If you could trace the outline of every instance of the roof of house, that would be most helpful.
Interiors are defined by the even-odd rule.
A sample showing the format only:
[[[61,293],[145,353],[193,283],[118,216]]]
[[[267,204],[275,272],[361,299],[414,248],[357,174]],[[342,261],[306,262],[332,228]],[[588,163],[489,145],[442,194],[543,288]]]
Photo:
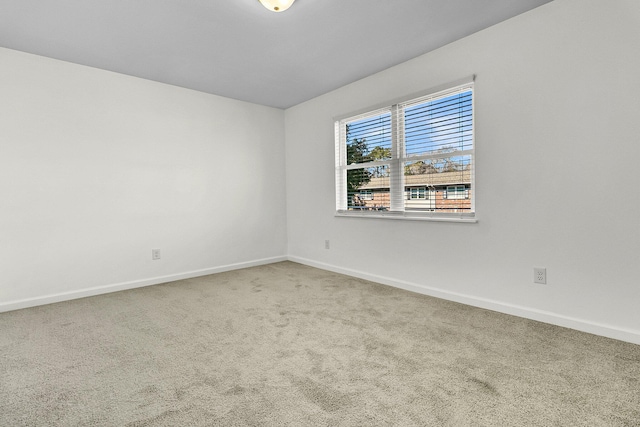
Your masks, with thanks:
[[[405,175],[405,186],[439,186],[461,184],[467,184],[471,183],[471,171],[467,169],[462,171],[453,171],[411,175]],[[390,177],[372,177],[368,183],[360,187],[360,189],[390,188]]]

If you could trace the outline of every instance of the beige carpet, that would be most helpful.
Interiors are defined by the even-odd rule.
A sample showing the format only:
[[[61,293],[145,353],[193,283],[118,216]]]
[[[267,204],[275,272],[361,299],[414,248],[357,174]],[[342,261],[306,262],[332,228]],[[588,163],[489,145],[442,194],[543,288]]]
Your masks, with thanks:
[[[145,288],[0,314],[0,426],[514,426],[640,426],[640,346],[423,296],[288,262],[284,262]]]

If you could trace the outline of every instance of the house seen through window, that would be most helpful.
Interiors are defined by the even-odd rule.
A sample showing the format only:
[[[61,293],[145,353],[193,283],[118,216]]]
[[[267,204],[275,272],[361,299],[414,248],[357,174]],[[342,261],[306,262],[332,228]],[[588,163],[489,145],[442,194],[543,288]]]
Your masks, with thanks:
[[[399,103],[373,111],[336,121],[336,206],[338,214],[425,217],[451,216],[473,217],[475,211],[473,193],[474,181],[473,82],[444,91]]]

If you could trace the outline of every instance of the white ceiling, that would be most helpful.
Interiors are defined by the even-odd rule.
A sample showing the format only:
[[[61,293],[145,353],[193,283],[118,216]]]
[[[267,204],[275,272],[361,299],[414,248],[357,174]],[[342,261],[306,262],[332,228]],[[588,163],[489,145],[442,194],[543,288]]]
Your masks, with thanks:
[[[255,103],[282,108],[287,108],[417,56],[551,1],[545,0],[299,0],[286,12],[274,13],[263,8],[257,0],[0,0],[0,46]]]

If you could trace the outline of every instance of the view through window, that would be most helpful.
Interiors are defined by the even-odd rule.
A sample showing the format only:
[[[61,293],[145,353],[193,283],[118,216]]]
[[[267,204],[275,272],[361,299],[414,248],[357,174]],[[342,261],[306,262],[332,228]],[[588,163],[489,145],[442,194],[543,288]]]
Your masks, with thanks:
[[[473,217],[474,211],[473,183],[474,173],[473,82],[464,85],[345,119],[336,122],[336,203],[337,211],[342,214],[376,214],[427,217],[450,216]]]

